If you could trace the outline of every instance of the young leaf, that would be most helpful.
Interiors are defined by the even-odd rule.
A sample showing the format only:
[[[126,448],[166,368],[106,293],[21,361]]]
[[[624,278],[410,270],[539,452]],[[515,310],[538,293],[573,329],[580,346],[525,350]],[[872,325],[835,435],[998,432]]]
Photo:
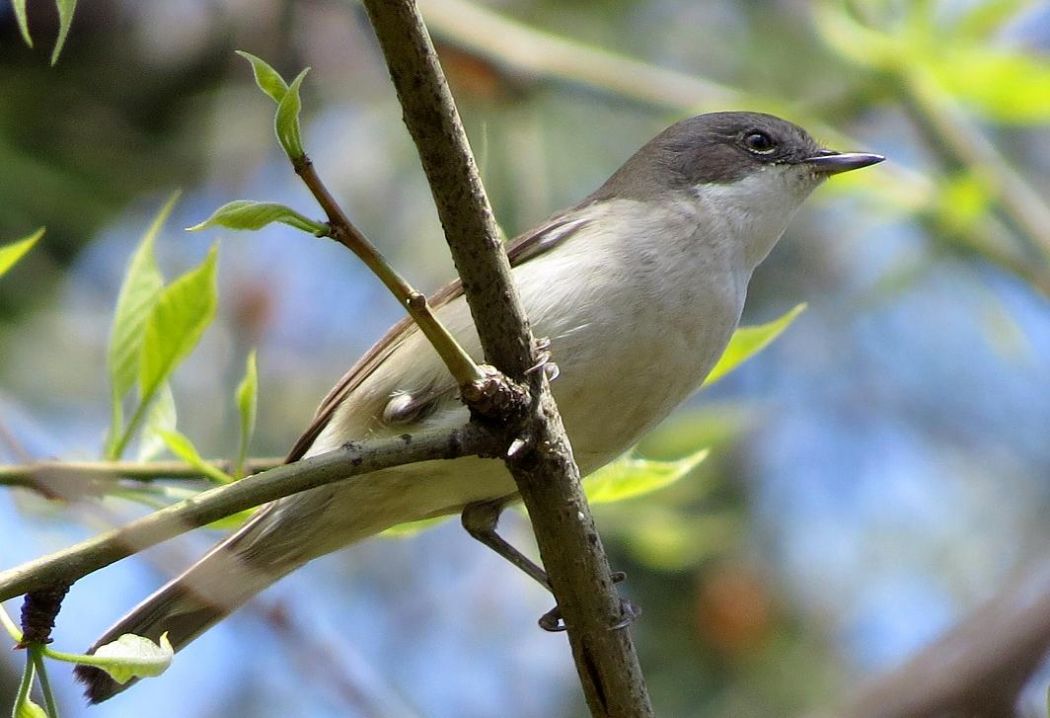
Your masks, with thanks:
[[[255,427],[257,404],[258,378],[257,373],[256,351],[252,350],[247,357],[245,375],[234,393],[240,419],[240,430],[239,447],[235,470],[235,476],[239,477],[243,475],[243,469],[252,435]]]
[[[203,222],[188,228],[188,231],[199,231],[210,227],[219,226],[236,230],[256,230],[274,222],[280,222],[309,233],[317,235],[327,231],[325,225],[307,218],[282,204],[258,202],[246,200],[237,200],[222,206]]]
[[[719,380],[742,363],[762,350],[778,337],[806,308],[806,304],[801,303],[777,319],[761,325],[738,328],[734,333],[724,353],[704,381],[703,386],[707,386]]]
[[[2,276],[30,250],[43,235],[45,230],[41,228],[29,236],[15,242],[0,247],[0,276]]]
[[[12,4],[17,23],[22,36],[27,46],[31,48],[33,47],[32,39],[29,31],[26,10],[26,0],[12,0]]]
[[[694,469],[708,455],[708,450],[704,449],[691,455],[675,461],[658,461],[633,458],[625,456],[598,470],[587,478],[583,485],[588,501],[592,503],[610,503],[646,494],[674,483]]]
[[[289,158],[293,160],[299,159],[306,155],[302,144],[299,114],[301,110],[301,101],[299,92],[301,84],[310,68],[306,68],[292,81],[283,97],[280,101],[275,116],[275,129],[277,137]]]
[[[160,430],[159,434],[171,452],[188,464],[199,470],[204,475],[219,484],[225,484],[234,481],[233,477],[225,473],[202,458],[191,440],[183,434],[177,431],[170,431]]]
[[[59,33],[52,53],[51,62],[52,66],[56,64],[67,37],[71,24],[76,4],[76,0],[55,0],[59,16]]]
[[[40,706],[27,697],[24,701],[18,704],[15,709],[15,718],[50,718],[45,710]]]
[[[161,432],[175,430],[177,423],[177,412],[174,397],[169,382],[164,382],[156,393],[156,397],[150,406],[143,427],[138,447],[137,456],[138,461],[144,462],[154,459],[167,447]]]
[[[146,322],[139,372],[139,389],[142,403],[150,401],[162,383],[168,379],[176,367],[196,346],[205,330],[214,318],[217,304],[216,268],[217,258],[217,246],[213,246],[205,260],[197,267],[177,279],[162,291]]]
[[[117,458],[111,454],[122,431],[122,400],[133,386],[138,376],[145,324],[163,287],[164,281],[155,261],[153,249],[156,237],[169,216],[179,196],[176,191],[157,213],[131,258],[118,296],[107,354],[107,365],[110,377],[112,410],[112,419],[107,450],[108,458]]]
[[[119,683],[124,684],[133,678],[154,677],[163,673],[170,664],[174,653],[166,632],[161,635],[158,643],[134,634],[124,634],[115,641],[99,647],[93,655],[72,654],[62,653],[45,648],[44,655],[59,660],[97,667],[103,670]]]
[[[288,85],[276,70],[259,57],[244,51],[236,50],[237,54],[251,63],[256,83],[259,88],[279,104],[284,97],[288,89]]]

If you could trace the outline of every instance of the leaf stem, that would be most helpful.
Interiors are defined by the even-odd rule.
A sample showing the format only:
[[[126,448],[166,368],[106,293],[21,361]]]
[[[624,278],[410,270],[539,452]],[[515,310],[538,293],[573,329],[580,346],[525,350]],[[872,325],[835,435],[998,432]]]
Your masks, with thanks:
[[[46,649],[44,644],[33,644],[28,647],[30,657],[35,667],[39,680],[45,704],[45,708],[49,718],[59,718],[59,713],[57,703],[54,696],[46,670],[44,659],[44,653]]]
[[[318,175],[311,159],[305,155],[292,161],[295,171],[314,196],[328,217],[329,229],[327,235],[354,252],[394,295],[410,315],[433,346],[459,385],[464,386],[481,381],[486,376],[435,315],[428,303],[425,295],[417,291],[393,268],[360,230],[351,222]]]
[[[25,668],[23,672],[12,710],[12,718],[20,718],[23,714],[22,708],[30,699],[30,692],[32,687],[34,675],[34,664],[30,655],[27,654]]]

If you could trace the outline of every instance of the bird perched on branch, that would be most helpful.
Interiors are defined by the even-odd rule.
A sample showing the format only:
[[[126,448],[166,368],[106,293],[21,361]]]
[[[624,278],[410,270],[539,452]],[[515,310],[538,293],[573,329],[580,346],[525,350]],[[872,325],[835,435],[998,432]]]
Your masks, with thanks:
[[[560,373],[552,388],[582,476],[594,471],[626,451],[699,387],[724,350],[741,317],[751,273],[772,249],[801,203],[828,176],[881,162],[880,155],[828,151],[797,125],[769,115],[746,112],[721,112],[693,117],[674,124],[646,144],[589,197],[513,240],[508,250],[518,290],[536,335],[548,338]],[[402,523],[461,511],[470,533],[504,552],[494,531],[499,508],[516,498],[516,486],[502,462],[466,456],[457,460],[424,462],[375,472],[362,481],[327,485],[271,503],[187,571],[140,604],[96,642],[95,648],[130,632],[156,640],[164,631],[178,650],[276,580],[313,559]],[[469,419],[454,382],[434,350],[411,322],[401,321],[364,355],[331,391],[287,458],[291,461],[329,451],[357,438],[462,426]],[[459,282],[452,282],[431,300],[438,317],[472,356],[481,356],[479,341]],[[97,669],[81,666],[77,670],[91,702],[103,701],[125,688]]]

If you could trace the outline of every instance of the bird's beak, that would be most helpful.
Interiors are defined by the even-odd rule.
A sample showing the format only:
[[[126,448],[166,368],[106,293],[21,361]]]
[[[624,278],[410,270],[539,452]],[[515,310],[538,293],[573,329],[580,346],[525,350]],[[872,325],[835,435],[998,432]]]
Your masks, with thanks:
[[[816,172],[827,175],[832,175],[866,167],[882,162],[886,157],[876,154],[853,152],[841,153],[831,150],[823,150],[817,155],[803,160],[803,162],[813,168]]]

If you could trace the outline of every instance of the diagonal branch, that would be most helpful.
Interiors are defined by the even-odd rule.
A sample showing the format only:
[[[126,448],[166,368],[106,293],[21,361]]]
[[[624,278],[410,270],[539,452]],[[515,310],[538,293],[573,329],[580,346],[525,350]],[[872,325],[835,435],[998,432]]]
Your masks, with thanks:
[[[382,469],[426,460],[449,459],[470,455],[496,456],[504,445],[486,429],[470,424],[461,428],[348,443],[339,449],[286,465],[215,488],[65,549],[0,573],[0,602],[60,582],[71,583],[88,574],[163,541],[231,515],[293,494],[340,480],[355,481],[356,477]]]
[[[425,26],[413,0],[365,0],[364,4],[382,48],[410,132],[416,144],[487,360],[515,382],[528,383],[533,401],[528,413],[521,422],[504,423],[507,439],[525,438],[527,448],[506,461],[528,510],[540,551],[566,625],[583,689],[593,716],[650,716],[653,714],[629,631],[612,629],[621,619],[621,607],[605,554],[579,483],[579,473],[543,371],[528,372],[535,362],[530,328],[512,280],[509,264],[460,119]]]

